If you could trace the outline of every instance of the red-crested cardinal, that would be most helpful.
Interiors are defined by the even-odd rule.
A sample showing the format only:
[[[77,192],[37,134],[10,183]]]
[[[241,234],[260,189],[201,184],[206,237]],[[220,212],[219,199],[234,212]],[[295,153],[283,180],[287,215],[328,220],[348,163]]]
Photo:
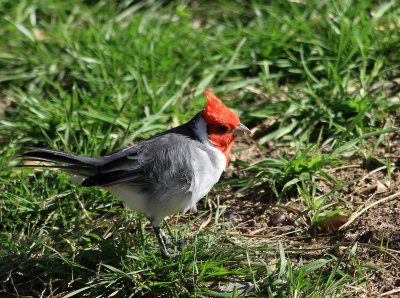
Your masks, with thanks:
[[[207,102],[205,109],[197,114],[189,122],[156,135],[137,144],[105,156],[97,157],[80,156],[65,152],[39,148],[32,149],[24,154],[24,159],[43,161],[58,164],[61,170],[80,176],[82,186],[98,186],[108,190],[114,195],[122,199],[129,208],[143,213],[151,222],[164,257],[173,257],[179,253],[170,254],[166,247],[168,238],[159,225],[165,217],[181,211],[185,212],[190,209],[196,212],[196,203],[209,192],[218,181],[222,173],[229,162],[232,145],[236,136],[251,132],[246,126],[240,123],[238,116],[228,108],[210,91],[205,91]]]

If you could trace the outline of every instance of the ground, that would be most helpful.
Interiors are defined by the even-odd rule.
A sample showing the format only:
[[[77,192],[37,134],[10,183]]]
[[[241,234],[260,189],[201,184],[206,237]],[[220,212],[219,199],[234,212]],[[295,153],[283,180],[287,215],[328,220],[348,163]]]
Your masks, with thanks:
[[[339,254],[354,247],[360,255],[360,261],[371,267],[381,269],[368,272],[363,286],[355,290],[353,297],[378,297],[399,295],[400,277],[399,273],[400,259],[399,243],[400,203],[397,199],[400,195],[400,172],[395,169],[389,178],[386,166],[367,165],[359,158],[352,155],[348,159],[348,165],[326,169],[336,181],[341,181],[345,186],[336,193],[344,199],[347,212],[318,223],[315,231],[303,217],[306,211],[300,198],[294,195],[286,198],[278,204],[273,198],[268,184],[263,184],[244,192],[237,193],[231,188],[220,191],[209,198],[209,209],[221,208],[222,215],[219,220],[232,224],[233,231],[229,232],[232,241],[243,243],[249,242],[267,246],[282,243],[290,254],[291,262],[296,263],[300,259],[308,263],[327,253]],[[271,147],[261,151],[254,140],[242,140],[237,147],[237,153],[232,158],[251,163],[255,162],[265,156],[279,155],[279,149]],[[222,179],[227,180],[240,176],[253,175],[239,166],[230,166]],[[332,184],[326,179],[322,178],[316,183],[319,192],[326,193],[332,191]],[[396,160],[400,149],[399,142],[395,141],[390,153],[380,150],[381,155],[389,154]],[[200,225],[203,228],[213,220],[211,215],[192,228],[194,234]],[[398,140],[398,133],[387,136],[387,140]],[[271,264],[275,261],[274,257],[270,257]],[[359,212],[366,207],[365,212]]]

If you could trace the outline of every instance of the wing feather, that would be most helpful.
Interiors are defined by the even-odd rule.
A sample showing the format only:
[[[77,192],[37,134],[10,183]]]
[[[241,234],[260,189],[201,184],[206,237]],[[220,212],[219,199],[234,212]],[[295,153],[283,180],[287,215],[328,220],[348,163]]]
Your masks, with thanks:
[[[118,156],[111,155],[106,157],[110,160],[101,166],[97,174],[87,178],[83,181],[82,185],[87,186],[92,186],[96,185],[105,187],[115,185],[121,183],[129,183],[141,185],[143,189],[152,192],[158,192],[169,188],[188,189],[193,178],[193,170],[191,162],[191,150],[188,148],[196,141],[180,134],[171,133],[167,135],[162,135],[145,141],[133,147],[117,152]]]

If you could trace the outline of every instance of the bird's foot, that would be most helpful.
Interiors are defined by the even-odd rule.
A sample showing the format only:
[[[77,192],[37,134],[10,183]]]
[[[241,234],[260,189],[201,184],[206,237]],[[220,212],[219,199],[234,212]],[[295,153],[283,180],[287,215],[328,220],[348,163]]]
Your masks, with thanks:
[[[176,251],[171,253],[166,250],[167,251],[161,250],[162,251],[162,255],[164,259],[175,259],[181,255],[181,252],[180,251]]]
[[[172,243],[176,245],[180,248],[182,245],[187,243],[190,239],[191,238],[180,238],[172,240]]]
[[[168,246],[172,244],[177,245],[180,250],[181,246],[193,238],[183,238],[173,239],[170,235],[166,234],[164,230],[160,229],[160,235],[162,238],[165,245]]]
[[[172,259],[177,257],[180,256],[181,253],[178,251],[171,253],[168,251],[166,246],[171,243],[171,237],[165,234],[165,232],[159,227],[157,227],[153,226],[154,230],[156,234],[161,251],[162,255],[165,259]]]

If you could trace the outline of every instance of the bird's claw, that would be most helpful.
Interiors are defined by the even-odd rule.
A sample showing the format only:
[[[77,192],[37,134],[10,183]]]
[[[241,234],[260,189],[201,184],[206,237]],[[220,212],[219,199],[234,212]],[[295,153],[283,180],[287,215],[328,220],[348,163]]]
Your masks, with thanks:
[[[172,243],[176,245],[180,248],[183,244],[187,243],[190,239],[188,238],[180,238],[172,240]]]
[[[179,250],[181,249],[181,243],[182,245],[181,239],[176,240],[178,241],[172,240],[171,241],[171,237],[164,232],[160,227],[155,227],[153,226],[155,232],[158,240],[162,255],[165,259],[173,259],[181,255],[179,254],[182,254],[178,251],[172,253],[168,252],[167,247],[169,244],[178,242],[177,246]]]
[[[162,251],[162,255],[164,259],[175,259],[181,255],[181,252],[180,251],[176,251],[172,253],[171,253],[167,251]]]

